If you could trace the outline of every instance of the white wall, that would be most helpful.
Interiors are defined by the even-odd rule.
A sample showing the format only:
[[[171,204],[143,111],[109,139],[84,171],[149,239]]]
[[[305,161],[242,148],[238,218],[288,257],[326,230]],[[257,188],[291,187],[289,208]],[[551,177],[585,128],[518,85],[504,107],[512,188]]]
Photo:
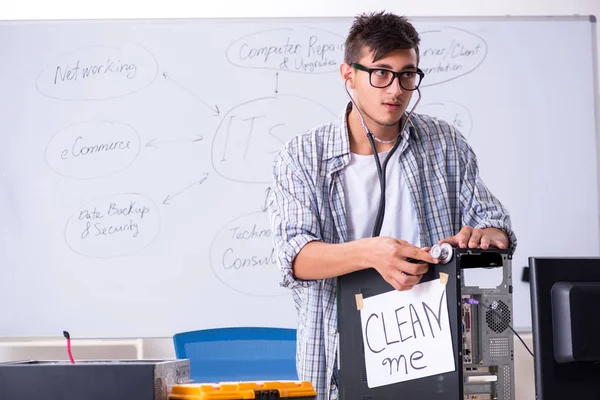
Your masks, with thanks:
[[[411,16],[506,15],[546,15],[599,14],[600,4],[597,0],[526,0],[483,1],[479,0],[424,0],[408,2],[400,2],[393,0],[372,0],[368,2],[361,0],[308,0],[295,2],[276,0],[256,0],[252,2],[231,0],[191,2],[184,0],[157,1],[107,0],[100,2],[85,2],[77,0],[56,0],[52,1],[34,0],[2,0],[0,11],[0,19],[56,19],[89,18],[131,18],[148,17],[155,18],[188,17],[250,17],[313,16],[348,16],[364,11],[367,3],[370,10],[388,9]]]
[[[228,0],[191,2],[187,0],[152,1],[130,0],[104,0],[100,2],[75,0],[0,0],[0,20],[17,19],[87,19],[110,18],[177,18],[250,17],[351,16],[364,11],[375,11],[384,9],[411,16],[493,16],[516,15],[528,16],[535,15],[600,15],[600,0],[506,0],[502,1],[482,0],[426,0],[399,2],[395,0],[341,0],[310,0],[296,1],[274,0]],[[516,358],[517,400],[533,399],[533,360],[515,338]],[[174,354],[171,338],[143,340],[143,354],[145,358],[172,358]],[[27,356],[32,357],[30,350],[26,353],[19,348],[0,349],[0,360],[17,359]],[[40,347],[35,356],[40,359],[47,358],[64,358],[66,353]],[[127,358],[132,354],[130,348],[119,353],[116,346],[105,353],[113,357]],[[528,334],[527,342],[531,347],[531,338]]]

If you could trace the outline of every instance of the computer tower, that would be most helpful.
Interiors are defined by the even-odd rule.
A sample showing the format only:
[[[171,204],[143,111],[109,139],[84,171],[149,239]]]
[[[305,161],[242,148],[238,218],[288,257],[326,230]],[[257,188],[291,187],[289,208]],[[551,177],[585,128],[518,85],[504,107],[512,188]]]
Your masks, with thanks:
[[[419,284],[442,279],[445,283],[448,323],[450,325],[454,370],[438,374],[372,388],[368,388],[365,358],[364,335],[360,311],[357,306],[357,297],[367,299],[372,296],[380,295],[395,290],[374,269],[362,270],[338,278],[338,372],[340,400],[394,400],[402,398],[426,398],[430,400],[514,400],[514,366],[512,325],[512,253],[508,250],[491,249],[487,250],[453,248],[449,263],[431,265]],[[464,284],[465,271],[474,268],[502,268],[502,282],[494,287],[481,288]]]

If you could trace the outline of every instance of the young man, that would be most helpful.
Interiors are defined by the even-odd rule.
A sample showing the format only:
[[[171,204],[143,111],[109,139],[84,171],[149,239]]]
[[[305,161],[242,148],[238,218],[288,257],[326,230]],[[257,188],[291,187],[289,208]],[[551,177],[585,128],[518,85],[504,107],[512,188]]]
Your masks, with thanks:
[[[338,394],[336,365],[337,329],[336,277],[362,269],[373,268],[396,290],[408,290],[418,283],[429,263],[436,263],[427,250],[433,244],[445,242],[457,247],[515,248],[516,242],[507,211],[486,187],[480,178],[475,155],[463,136],[447,123],[424,115],[406,112],[412,95],[417,89],[423,75],[418,69],[420,36],[405,18],[386,13],[357,16],[346,40],[345,59],[339,70],[353,98],[338,119],[293,138],[283,148],[276,159],[273,171],[273,195],[270,207],[273,238],[283,276],[282,285],[292,289],[298,313],[297,348],[297,367],[300,380],[311,381],[318,393],[318,399],[336,399]],[[385,173],[385,214],[379,236],[372,236],[378,212],[381,190],[373,148],[382,162],[391,154]],[[420,264],[408,262],[407,258],[422,260]],[[366,132],[367,128],[372,132],[372,143]]]

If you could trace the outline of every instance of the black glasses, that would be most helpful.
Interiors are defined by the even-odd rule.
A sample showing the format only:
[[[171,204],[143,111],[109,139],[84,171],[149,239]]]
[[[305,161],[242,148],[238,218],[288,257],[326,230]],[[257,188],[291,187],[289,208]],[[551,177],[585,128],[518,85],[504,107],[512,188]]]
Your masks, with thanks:
[[[370,84],[374,87],[379,88],[385,88],[391,85],[395,78],[397,77],[401,88],[407,91],[413,91],[418,88],[425,74],[420,69],[397,72],[385,69],[373,68],[368,68],[355,62],[350,65],[359,70],[364,71],[369,73]]]

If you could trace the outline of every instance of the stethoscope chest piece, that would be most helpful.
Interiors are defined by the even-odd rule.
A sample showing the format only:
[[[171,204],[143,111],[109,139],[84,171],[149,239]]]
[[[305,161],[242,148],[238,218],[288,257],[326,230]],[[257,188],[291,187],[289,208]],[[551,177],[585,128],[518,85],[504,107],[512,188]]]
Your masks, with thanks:
[[[446,264],[452,259],[453,251],[452,246],[448,243],[443,243],[440,245],[435,244],[431,247],[430,253],[432,257],[438,259],[442,264]]]

